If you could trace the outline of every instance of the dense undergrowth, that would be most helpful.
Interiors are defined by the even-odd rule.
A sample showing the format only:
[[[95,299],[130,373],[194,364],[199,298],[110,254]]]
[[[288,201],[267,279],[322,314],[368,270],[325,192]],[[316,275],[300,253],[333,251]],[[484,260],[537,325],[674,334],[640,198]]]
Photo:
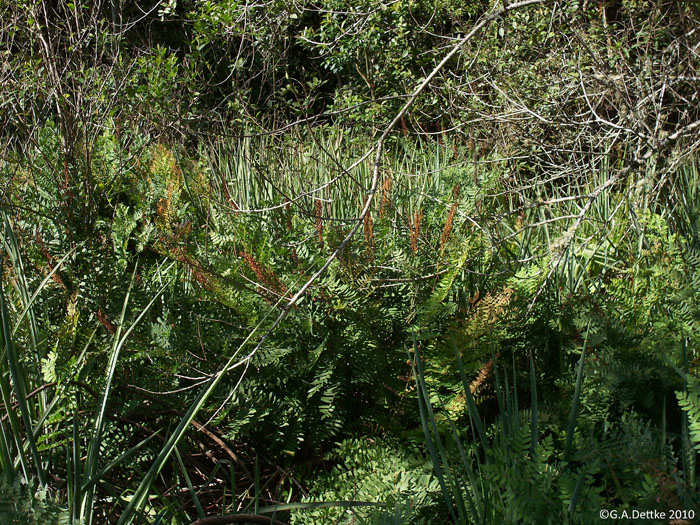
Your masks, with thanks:
[[[291,524],[594,523],[605,511],[678,511],[675,523],[694,523],[700,497],[696,473],[700,438],[700,237],[697,6],[682,2],[510,3],[399,0],[381,4],[362,0],[253,4],[233,2],[55,3],[0,1],[3,99],[0,115],[0,523],[249,523]]]
[[[115,137],[105,133],[92,157],[92,214],[74,212],[79,196],[55,183],[49,166],[54,131],[47,127],[30,162],[7,159],[2,168],[14,186],[4,212],[4,330],[5,352],[4,401],[15,404],[9,389],[21,383],[26,406],[3,418],[3,472],[11,477],[15,464],[33,485],[39,475],[51,480],[35,502],[36,513],[66,507],[77,520],[95,478],[94,519],[100,522],[117,513],[160,450],[168,432],[226,360],[239,356],[195,418],[193,431],[182,440],[148,489],[157,495],[143,510],[152,519],[187,521],[201,512],[242,512],[289,501],[370,502],[382,505],[295,510],[291,522],[443,523],[451,518],[484,522],[534,520],[589,522],[600,508],[694,508],[698,386],[683,379],[696,369],[698,306],[697,240],[682,233],[693,229],[694,208],[670,209],[645,198],[646,193],[608,192],[595,199],[587,220],[574,229],[582,204],[561,198],[565,191],[583,196],[604,182],[610,168],[592,158],[589,178],[536,185],[527,193],[508,192],[510,172],[501,163],[479,164],[457,143],[396,141],[387,154],[387,177],[361,232],[257,353],[245,358],[248,333],[271,322],[270,314],[335,247],[349,227],[369,175],[369,161],[355,173],[357,186],[332,184],[291,204],[283,196],[330,181],[326,151],[347,164],[362,153],[362,138],[329,128],[321,143],[293,140],[250,140],[218,143],[194,158],[162,144],[124,148]],[[697,166],[683,166],[667,197],[697,190]],[[5,480],[17,511],[32,489]],[[22,434],[24,414],[40,427],[33,441]],[[433,444],[427,457],[422,452],[426,435]],[[42,458],[40,471],[30,465],[34,454]],[[29,447],[13,461],[17,443]],[[418,391],[424,413],[415,410]],[[557,205],[529,206],[549,200]]]

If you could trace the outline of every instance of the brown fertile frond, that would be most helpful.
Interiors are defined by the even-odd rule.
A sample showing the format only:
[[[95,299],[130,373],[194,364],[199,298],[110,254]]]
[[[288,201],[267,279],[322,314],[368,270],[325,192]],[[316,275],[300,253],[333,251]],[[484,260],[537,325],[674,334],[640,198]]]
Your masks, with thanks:
[[[451,207],[441,236],[440,245],[440,249],[441,253],[442,253],[447,242],[452,229],[454,217],[456,213],[459,203],[458,199],[460,191],[460,185],[458,182],[453,189],[453,203]]]
[[[374,245],[373,226],[373,222],[370,211],[365,216],[363,220],[363,224],[366,242],[373,255],[374,253]],[[367,199],[365,198],[365,204]]]
[[[324,245],[323,233],[322,214],[322,203],[319,199],[316,202],[316,228],[320,245],[322,249]]]
[[[380,203],[379,216],[382,220],[384,213],[388,208],[390,204],[390,193],[392,185],[392,179],[388,176],[383,183],[382,192],[381,205]]]
[[[420,224],[422,220],[423,216],[423,210],[419,210],[415,212],[412,223],[410,226],[411,246],[411,249],[414,254],[417,253],[418,245],[418,241],[420,234]]]

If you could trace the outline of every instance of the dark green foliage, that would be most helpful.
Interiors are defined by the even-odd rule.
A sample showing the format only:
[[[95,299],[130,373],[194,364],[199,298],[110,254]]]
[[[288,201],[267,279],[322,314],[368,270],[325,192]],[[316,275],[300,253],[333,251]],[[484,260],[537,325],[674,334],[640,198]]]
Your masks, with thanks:
[[[499,405],[497,418],[487,431],[488,439],[476,434],[481,419],[473,403],[468,409],[473,430],[463,433],[450,422],[442,437],[437,432],[440,414],[425,409],[426,437],[434,442],[433,462],[445,481],[444,497],[448,506],[454,508],[453,521],[461,523],[495,523],[499,522],[538,523],[588,523],[597,520],[600,508],[632,509],[652,509],[661,504],[671,508],[689,500],[683,481],[667,477],[677,459],[667,455],[666,443],[656,429],[634,412],[628,412],[598,428],[591,427],[571,410],[573,425],[552,418],[545,410],[518,410],[517,386],[509,390],[507,378],[511,370],[502,369],[501,383],[495,387]],[[425,392],[426,384],[417,360],[419,393]],[[470,399],[469,387],[466,383],[464,393]],[[682,406],[691,406],[692,402],[681,401]],[[498,365],[494,371],[498,382]]]
[[[471,491],[475,512],[465,498],[456,519],[535,521],[549,514],[564,519],[573,500],[582,519],[599,506],[648,504],[661,494],[670,502],[693,499],[693,488],[669,476],[682,453],[683,417],[672,401],[684,385],[672,367],[683,367],[682,345],[695,347],[697,330],[696,267],[686,245],[656,208],[640,211],[617,222],[597,246],[576,243],[594,225],[585,223],[556,266],[556,256],[540,257],[535,239],[566,235],[571,223],[537,226],[537,215],[496,217],[502,203],[497,169],[475,181],[473,169],[462,166],[426,180],[420,188],[453,205],[454,209],[411,197],[419,188],[408,180],[386,190],[363,237],[353,242],[261,349],[222,380],[196,422],[210,421],[217,435],[249,458],[261,453],[306,479],[313,488],[310,498],[382,501],[386,509],[303,511],[299,519],[327,519],[326,513],[357,514],[384,523],[433,519],[439,487],[419,472],[421,461],[397,444],[358,451],[361,436],[387,437],[398,434],[416,444],[420,422],[408,392],[404,345],[414,329],[425,357],[423,382],[435,409],[432,436],[445,432],[441,461],[458,458],[443,474],[458,492]],[[159,438],[149,430],[167,424],[166,414],[184,414],[203,381],[235,354],[250,330],[267,319],[270,309],[334,248],[344,226],[317,220],[314,199],[289,208],[266,185],[253,182],[258,165],[274,166],[261,148],[252,159],[235,157],[235,146],[213,160],[184,159],[161,144],[140,150],[129,171],[110,164],[116,144],[105,134],[94,157],[110,184],[92,198],[104,208],[91,224],[71,232],[40,216],[34,226],[42,241],[34,242],[28,221],[16,221],[17,240],[28,258],[22,270],[31,290],[44,283],[31,311],[40,330],[36,338],[41,362],[39,379],[62,386],[62,399],[39,440],[41,453],[59,460],[73,435],[78,435],[76,457],[87,449],[92,420],[74,415],[76,410],[95,410],[115,331],[131,325],[142,314],[117,362],[107,412],[101,468],[132,450],[108,471],[111,484],[124,484],[131,471],[141,477],[158,452]],[[38,159],[34,186],[22,189],[23,202],[61,217],[60,196]],[[408,157],[401,143],[389,155],[396,170],[439,162],[448,146],[422,152],[423,157]],[[342,203],[359,197],[345,187],[328,192],[333,215],[343,217]],[[477,211],[492,221],[494,240],[461,216]],[[191,433],[178,450],[183,463],[203,444]],[[194,473],[176,462],[165,470],[190,487]],[[222,483],[234,487],[253,480],[234,466]],[[391,472],[417,476],[405,490],[388,485]],[[254,216],[232,212],[227,199],[245,208],[282,206]],[[136,276],[123,323],[119,323],[125,281]],[[214,199],[222,167],[228,165],[228,192]],[[680,406],[690,415],[689,438],[694,439],[692,391]],[[25,318],[15,336],[27,345],[33,334]],[[162,511],[180,516],[179,504],[164,498]],[[25,308],[19,293],[9,302],[15,317]],[[290,494],[297,494],[294,483],[282,476],[278,482]],[[457,342],[464,378],[455,365],[452,341]],[[292,149],[282,161],[293,167],[299,158]],[[475,409],[483,413],[482,429],[476,437]],[[325,473],[309,467],[321,458]],[[577,369],[585,361],[577,388]],[[589,347],[581,361],[583,339]],[[528,408],[533,394],[539,406]]]
[[[48,495],[46,489],[38,489],[33,481],[23,483],[18,477],[11,482],[3,476],[0,480],[0,522],[9,525],[50,525],[69,524],[69,520],[66,511],[60,507],[54,499]]]
[[[1,327],[0,348],[0,522],[189,523],[204,516],[237,513],[296,523],[593,523],[600,509],[698,508],[697,464],[699,446],[700,245],[698,239],[697,8],[686,2],[588,2],[527,4],[412,0],[243,3],[232,1],[69,3],[0,0],[3,100],[0,104]],[[375,170],[375,139],[449,50],[454,53],[391,129]],[[489,14],[504,8],[468,40],[459,40]],[[308,281],[308,288],[293,305],[288,302]],[[355,225],[359,231],[335,254]]]
[[[360,520],[373,524],[426,523],[441,523],[440,519],[435,520],[435,512],[440,513],[438,484],[432,472],[432,466],[417,452],[368,439],[360,440],[344,440],[325,460],[335,463],[332,469],[316,478],[310,495],[313,500],[324,501],[350,500],[361,501],[382,501],[387,508],[365,509],[329,509],[322,511],[297,511],[291,523],[322,523],[326,522],[351,523]]]

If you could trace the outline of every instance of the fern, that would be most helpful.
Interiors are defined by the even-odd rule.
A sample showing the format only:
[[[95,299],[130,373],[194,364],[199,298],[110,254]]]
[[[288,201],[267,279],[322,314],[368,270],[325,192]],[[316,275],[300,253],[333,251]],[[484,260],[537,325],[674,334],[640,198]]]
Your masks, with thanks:
[[[0,522],[9,525],[64,525],[70,522],[68,512],[58,504],[56,500],[50,496],[47,490],[37,489],[33,480],[26,482],[18,477],[11,481],[3,475],[0,479]]]
[[[434,318],[447,313],[444,302],[449,295],[456,280],[473,250],[473,244],[468,240],[463,242],[460,248],[448,263],[448,270],[444,277],[443,275],[427,300],[421,308],[417,316],[421,325],[426,327]]]
[[[321,509],[313,511],[301,511],[293,513],[291,523],[296,524],[324,525],[328,523],[348,524],[362,522],[377,524],[394,524],[398,525],[442,523],[440,518],[430,519],[437,511],[439,487],[429,465],[421,456],[410,450],[393,444],[370,440],[349,439],[342,442],[326,459],[336,464],[331,471],[318,477],[313,483],[310,496],[306,501],[363,501],[381,503],[382,507],[367,507],[344,511],[340,509]]]
[[[687,390],[675,392],[680,406],[685,413],[688,421],[688,430],[691,441],[697,451],[700,451],[700,382],[695,378],[689,378]]]

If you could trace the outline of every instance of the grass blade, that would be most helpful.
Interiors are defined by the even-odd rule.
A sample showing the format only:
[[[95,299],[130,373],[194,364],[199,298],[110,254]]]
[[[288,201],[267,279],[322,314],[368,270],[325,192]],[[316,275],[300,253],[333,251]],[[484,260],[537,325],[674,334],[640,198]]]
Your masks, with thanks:
[[[177,446],[174,451],[175,456],[179,465],[181,471],[185,479],[187,486],[192,498],[196,508],[197,514],[199,519],[203,519],[205,516],[205,514],[191,480],[177,448]]]
[[[245,339],[220,370],[209,379],[190,406],[173,432],[166,441],[158,455],[132,496],[125,510],[119,518],[118,525],[131,523],[147,499],[152,485],[175,448],[186,432],[189,426],[226,373],[235,366],[247,362],[247,358],[239,359],[239,353],[254,336],[275,308],[270,308],[268,312],[249,333]],[[283,300],[282,296],[274,307],[279,306],[279,302]]]
[[[447,486],[439,458],[435,448],[436,442],[438,448],[443,456],[442,444],[436,431],[436,426],[432,410],[430,410],[430,401],[426,391],[426,385],[420,364],[420,356],[417,343],[414,336],[414,344],[415,354],[410,359],[417,388],[419,408],[423,430],[425,435],[428,452],[439,482],[445,503],[452,518],[454,523],[459,523],[453,508],[453,502],[451,494]],[[445,460],[443,463],[447,469],[447,463]],[[431,432],[431,427],[433,427],[434,434]]]
[[[581,356],[579,361],[572,405],[570,413],[564,452],[564,461],[569,462],[575,427],[576,429],[576,420],[578,408],[580,400],[580,395],[583,381],[585,357],[590,327],[590,322],[586,331],[586,335],[583,346]]]
[[[446,417],[449,424],[455,440],[463,467],[469,479],[470,484],[474,493],[474,499],[468,490],[465,491],[465,495],[470,508],[478,523],[480,520],[479,518],[480,514],[477,505],[480,507],[481,503],[480,499],[474,488],[476,486],[473,474],[473,469],[469,461],[466,453],[453,422],[441,401],[441,405],[445,412]],[[461,493],[458,489],[457,494],[463,509],[464,504],[461,498]],[[463,512],[462,516],[465,521],[466,517]]]
[[[471,391],[470,386],[465,374],[462,361],[453,339],[452,344],[459,370],[467,402],[469,414],[476,427],[483,450],[485,452],[489,450],[488,442],[483,424],[475,404]]]
[[[148,443],[160,434],[160,429],[144,439],[136,445],[120,455],[120,456],[110,462],[91,478],[83,482],[82,487],[81,487],[83,491],[87,490],[94,484],[105,477],[108,473],[128,459],[132,457]]]
[[[34,436],[33,427],[25,390],[26,380],[25,375],[21,367],[20,360],[12,341],[9,319],[9,314],[7,310],[2,282],[0,282],[0,309],[2,342],[5,349],[11,377],[15,389],[16,399],[24,425],[24,436],[31,453],[41,488],[46,485],[46,478]],[[3,391],[3,396],[6,407],[11,407],[11,400],[5,396]],[[19,449],[23,447],[18,444]]]
[[[538,416],[539,418],[538,409],[537,383],[536,381],[534,361],[532,350],[529,353],[530,369],[531,391],[531,453],[533,457],[538,443]]]
[[[156,300],[165,290],[170,285],[169,281],[164,283],[148,304],[144,307],[139,315],[126,332],[122,335],[126,312],[137,269],[135,265],[123,304],[118,327],[113,338],[113,346],[108,365],[105,385],[102,392],[98,412],[96,418],[93,436],[89,444],[85,468],[85,478],[93,480],[98,469],[99,453],[102,445],[107,401],[109,397],[113,378],[121,349],[129,335],[145,315]],[[86,523],[90,524],[92,520],[92,502],[97,483],[93,483],[90,489],[84,496],[81,513]],[[166,270],[170,269],[174,264],[173,262]]]

